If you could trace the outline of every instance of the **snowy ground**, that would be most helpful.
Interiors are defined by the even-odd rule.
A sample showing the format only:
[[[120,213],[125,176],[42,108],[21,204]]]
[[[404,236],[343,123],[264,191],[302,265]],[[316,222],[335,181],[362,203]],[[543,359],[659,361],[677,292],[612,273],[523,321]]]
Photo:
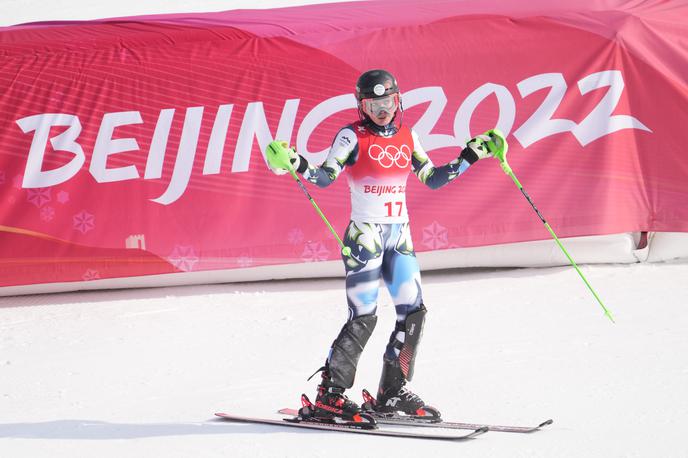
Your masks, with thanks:
[[[441,409],[445,418],[464,421],[532,424],[551,417],[555,424],[532,436],[492,432],[466,443],[440,443],[293,430],[213,421],[215,411],[270,415],[279,407],[297,405],[300,392],[314,393],[315,383],[305,380],[318,367],[347,315],[341,279],[335,279],[91,292],[0,298],[0,457],[323,457],[378,456],[393,451],[395,457],[413,456],[530,457],[687,457],[688,447],[682,433],[688,418],[688,316],[686,311],[688,260],[654,264],[584,266],[584,271],[618,321],[612,325],[604,316],[571,268],[458,270],[424,274],[424,292],[429,314],[412,388]],[[395,318],[387,293],[381,296],[378,327],[363,356],[352,396],[358,398],[361,387],[376,387],[382,352]]]

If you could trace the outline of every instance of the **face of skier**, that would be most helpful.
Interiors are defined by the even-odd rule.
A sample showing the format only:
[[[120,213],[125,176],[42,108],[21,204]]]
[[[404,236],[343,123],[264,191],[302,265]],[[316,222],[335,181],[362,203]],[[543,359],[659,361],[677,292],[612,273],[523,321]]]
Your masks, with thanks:
[[[376,124],[380,126],[386,126],[391,122],[399,106],[399,94],[395,93],[384,97],[372,98],[361,100],[361,107],[364,113]]]

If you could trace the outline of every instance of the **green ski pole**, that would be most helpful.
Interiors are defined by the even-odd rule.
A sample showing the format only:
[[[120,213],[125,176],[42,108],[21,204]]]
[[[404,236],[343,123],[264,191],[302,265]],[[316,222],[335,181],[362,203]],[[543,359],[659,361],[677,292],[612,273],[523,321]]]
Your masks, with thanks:
[[[331,233],[333,234],[341,248],[341,253],[348,258],[351,254],[351,249],[345,245],[311,195],[296,173],[287,153],[288,144],[285,142],[273,141],[268,146],[266,150],[266,154],[268,162],[273,168],[279,168],[287,170],[297,183]]]
[[[499,161],[502,169],[513,181],[536,213],[557,244],[581,278],[604,311],[604,313],[613,323],[615,322],[610,312],[605,306],[580,269],[563,245],[549,224],[537,208],[513,172],[506,159],[506,155],[508,148],[503,135],[499,130],[495,129],[487,132],[491,139],[487,142],[490,150]],[[501,146],[494,143],[501,143]]]

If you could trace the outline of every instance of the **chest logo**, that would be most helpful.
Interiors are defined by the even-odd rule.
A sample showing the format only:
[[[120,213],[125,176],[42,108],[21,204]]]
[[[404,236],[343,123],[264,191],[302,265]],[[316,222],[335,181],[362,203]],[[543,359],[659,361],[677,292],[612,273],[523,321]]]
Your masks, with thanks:
[[[368,151],[369,157],[379,163],[384,168],[390,168],[395,165],[400,168],[403,169],[407,167],[411,161],[411,149],[405,144],[399,148],[394,145],[388,145],[384,147],[374,144],[369,147]]]

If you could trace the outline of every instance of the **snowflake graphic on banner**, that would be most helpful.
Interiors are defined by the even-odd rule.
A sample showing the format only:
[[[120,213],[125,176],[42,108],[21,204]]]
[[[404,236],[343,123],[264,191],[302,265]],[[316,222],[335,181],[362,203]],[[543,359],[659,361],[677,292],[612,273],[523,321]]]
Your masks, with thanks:
[[[84,210],[73,216],[73,226],[75,230],[77,230],[83,234],[90,231],[95,228],[95,217],[91,214]]]
[[[42,208],[45,204],[51,201],[51,188],[38,188],[34,189],[27,189],[27,200],[38,208]]]
[[[433,223],[423,228],[422,233],[422,244],[433,250],[437,249],[446,248],[448,245],[448,233],[447,229],[435,221]]]
[[[304,251],[301,257],[304,261],[308,262],[312,262],[323,261],[328,259],[329,251],[322,242],[307,242],[305,246]]]
[[[40,216],[42,221],[48,222],[53,220],[55,215],[55,209],[51,206],[44,206],[40,211]]]
[[[69,200],[69,192],[65,191],[61,191],[57,193],[57,200],[60,204],[64,204],[68,202]]]
[[[303,231],[299,228],[293,228],[288,232],[287,237],[288,242],[293,245],[297,245],[301,243],[303,241],[304,237]]]
[[[100,275],[98,271],[93,269],[89,269],[82,275],[82,279],[85,281],[90,281],[98,279],[100,279]]]
[[[195,265],[199,260],[195,253],[194,248],[191,246],[175,245],[175,246],[171,254],[167,258],[170,263],[180,270],[185,271],[189,271],[193,270]]]

